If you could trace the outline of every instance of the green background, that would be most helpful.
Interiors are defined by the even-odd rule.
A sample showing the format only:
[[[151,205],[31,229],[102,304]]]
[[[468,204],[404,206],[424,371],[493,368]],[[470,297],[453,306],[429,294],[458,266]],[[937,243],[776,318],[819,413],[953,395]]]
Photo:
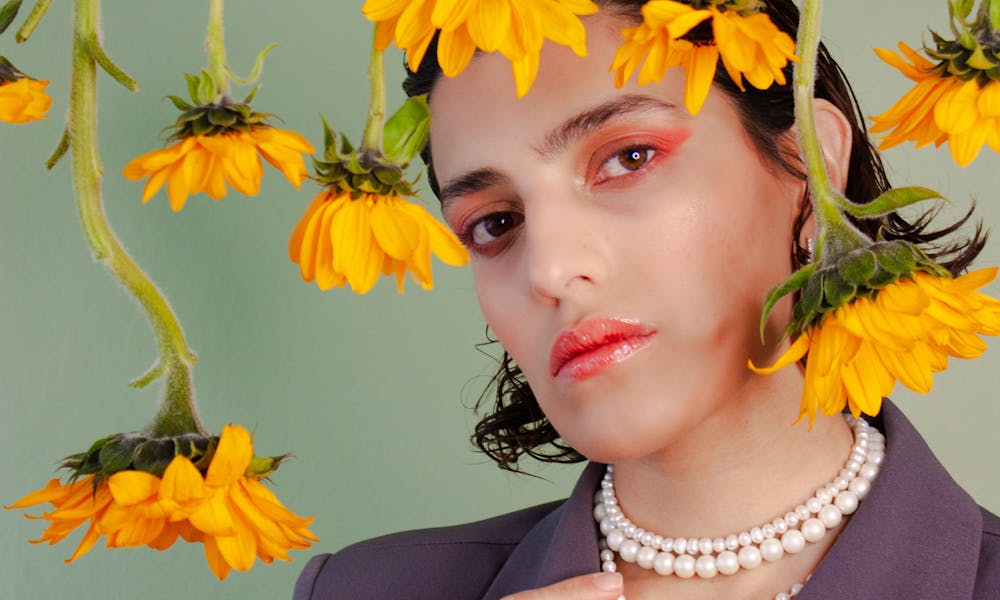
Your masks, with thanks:
[[[200,69],[207,1],[144,2],[108,0],[102,8],[106,50],[142,84],[142,92],[130,94],[106,77],[100,78],[101,150],[106,173],[104,195],[111,222],[136,258],[166,291],[201,359],[194,374],[203,418],[213,431],[230,421],[254,428],[258,452],[296,454],[274,477],[278,496],[297,513],[317,516],[312,530],[323,540],[311,550],[293,553],[294,562],[262,566],[219,583],[205,564],[201,545],[178,544],[168,551],[95,549],[72,565],[64,565],[80,534],[54,547],[28,545],[43,528],[14,511],[0,513],[0,598],[282,598],[290,596],[294,580],[310,554],[390,531],[464,522],[566,495],[580,467],[536,467],[540,479],[504,475],[470,448],[471,406],[491,373],[491,360],[475,349],[485,336],[468,270],[435,265],[436,290],[426,293],[410,282],[405,297],[386,279],[366,296],[304,284],[286,254],[287,238],[317,188],[307,181],[298,192],[269,166],[258,198],[231,193],[221,203],[195,196],[181,213],[172,213],[162,192],[144,207],[139,201],[142,187],[119,176],[127,160],[162,144],[160,132],[177,114],[164,95],[185,93],[181,72]],[[0,123],[0,505],[45,485],[60,457],[81,450],[102,434],[139,428],[151,416],[159,385],[137,392],[126,385],[153,363],[155,348],[145,318],[88,251],[73,206],[67,160],[48,173],[41,165],[59,137],[67,105],[71,2],[56,2],[30,43],[15,47],[10,30],[0,41],[0,51],[37,79],[51,79],[51,119],[21,127]],[[255,108],[281,115],[284,125],[321,144],[319,113],[358,139],[368,91],[363,74],[370,34],[356,2],[241,0],[226,7],[229,62],[244,75],[263,44],[281,43],[267,60]],[[926,398],[901,391],[894,395],[959,482],[987,508],[1000,511],[1000,476],[995,465],[999,352],[992,350],[976,362],[955,361]],[[874,58],[870,46],[893,47],[899,38],[918,45],[929,24],[947,30],[945,0],[835,0],[825,8],[828,43],[852,80],[867,114],[880,113],[909,88],[909,81]],[[1000,223],[998,156],[987,149],[969,169],[959,169],[942,150],[902,148],[886,153],[895,182],[932,187],[952,197],[958,212],[976,198],[986,224]],[[398,106],[400,69],[392,68],[390,107]],[[979,264],[1000,263],[1000,247],[992,241]]]

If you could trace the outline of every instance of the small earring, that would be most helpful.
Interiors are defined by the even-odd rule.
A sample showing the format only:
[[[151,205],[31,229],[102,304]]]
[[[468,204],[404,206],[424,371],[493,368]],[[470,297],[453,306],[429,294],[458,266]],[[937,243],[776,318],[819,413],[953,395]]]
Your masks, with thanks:
[[[806,241],[806,245],[808,256],[809,263],[814,260],[815,248],[815,240],[811,237],[807,237]]]

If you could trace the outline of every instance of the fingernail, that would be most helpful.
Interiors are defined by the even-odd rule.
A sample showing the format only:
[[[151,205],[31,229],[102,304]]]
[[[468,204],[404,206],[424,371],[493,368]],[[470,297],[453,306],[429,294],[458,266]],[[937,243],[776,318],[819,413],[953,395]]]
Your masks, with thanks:
[[[610,573],[603,573],[598,573],[593,576],[593,583],[596,588],[602,591],[616,591],[622,589],[623,583],[622,575],[616,572]]]

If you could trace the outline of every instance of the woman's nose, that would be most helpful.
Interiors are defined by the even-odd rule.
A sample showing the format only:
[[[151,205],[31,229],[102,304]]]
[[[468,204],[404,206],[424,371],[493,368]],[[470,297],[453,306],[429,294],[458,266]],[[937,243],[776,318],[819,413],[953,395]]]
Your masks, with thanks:
[[[585,293],[604,282],[608,274],[611,258],[599,215],[581,202],[550,193],[535,203],[528,202],[522,233],[525,237],[523,260],[527,280],[532,294],[546,303],[557,304],[571,296]]]

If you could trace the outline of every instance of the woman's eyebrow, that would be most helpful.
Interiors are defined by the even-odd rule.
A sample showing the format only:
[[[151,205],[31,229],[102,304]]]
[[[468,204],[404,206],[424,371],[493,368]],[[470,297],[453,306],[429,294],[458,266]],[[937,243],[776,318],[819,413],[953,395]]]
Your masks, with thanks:
[[[481,168],[463,174],[457,178],[447,181],[440,189],[439,197],[441,204],[442,211],[446,210],[450,205],[465,195],[473,194],[495,186],[501,185],[508,182],[509,178],[493,168]]]
[[[626,114],[654,110],[666,110],[686,116],[676,105],[661,99],[642,94],[626,94],[582,111],[570,117],[546,134],[542,144],[533,148],[543,159],[552,157],[612,119]]]

